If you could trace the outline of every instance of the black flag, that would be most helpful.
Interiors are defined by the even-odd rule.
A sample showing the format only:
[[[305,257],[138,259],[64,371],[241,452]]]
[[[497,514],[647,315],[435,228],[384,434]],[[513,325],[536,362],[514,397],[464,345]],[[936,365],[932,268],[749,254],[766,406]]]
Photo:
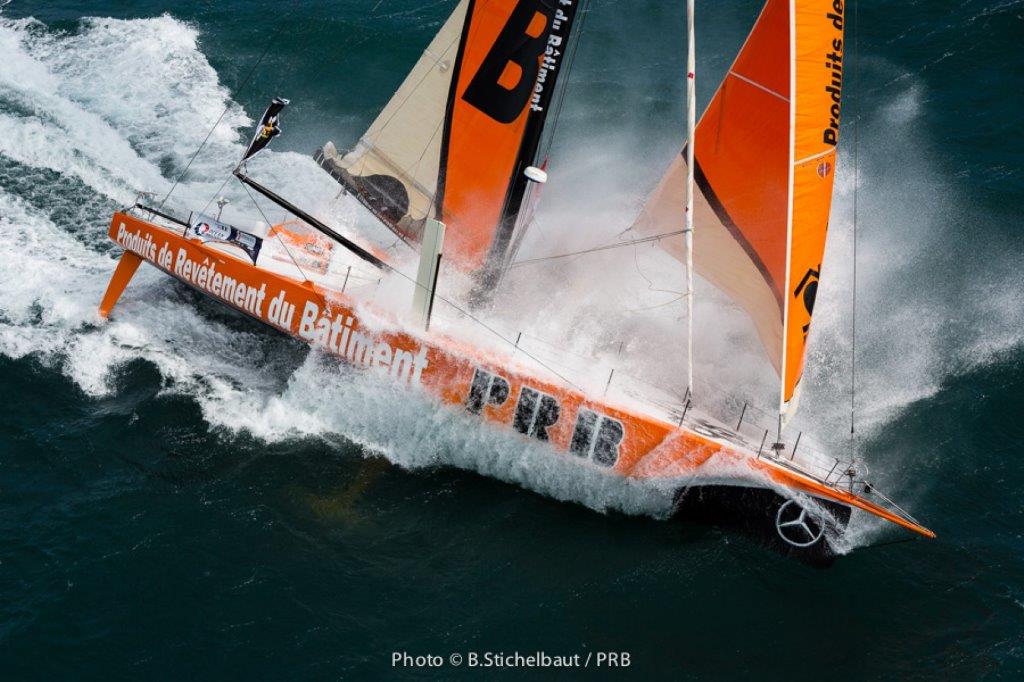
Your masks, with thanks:
[[[275,98],[264,114],[253,138],[242,160],[244,162],[263,150],[271,141],[275,137],[281,133],[278,121],[279,114],[289,104],[289,100],[281,98]]]

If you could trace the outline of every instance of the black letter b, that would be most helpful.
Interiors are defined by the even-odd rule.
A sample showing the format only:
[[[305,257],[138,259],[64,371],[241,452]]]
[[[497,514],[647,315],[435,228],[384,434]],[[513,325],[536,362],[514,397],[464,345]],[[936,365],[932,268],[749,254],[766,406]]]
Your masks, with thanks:
[[[493,119],[505,124],[512,123],[523,111],[530,99],[540,68],[539,59],[544,50],[550,22],[550,16],[539,0],[520,0],[502,31],[467,88],[463,96],[464,100]],[[510,64],[514,64],[521,68],[520,78],[512,89],[508,89],[499,82]],[[526,33],[538,13],[545,18],[545,26],[538,37],[534,37]]]

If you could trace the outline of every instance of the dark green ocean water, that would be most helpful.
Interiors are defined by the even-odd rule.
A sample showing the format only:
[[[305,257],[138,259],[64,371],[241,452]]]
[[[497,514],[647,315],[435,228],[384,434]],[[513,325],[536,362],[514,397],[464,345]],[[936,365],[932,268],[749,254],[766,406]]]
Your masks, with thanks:
[[[116,255],[104,238],[110,211],[142,189],[166,190],[226,104],[230,113],[181,191],[185,198],[209,198],[238,154],[243,129],[274,94],[292,98],[285,135],[271,156],[278,186],[314,197],[322,180],[307,156],[327,138],[351,144],[384,104],[454,4],[452,0],[225,1],[13,0],[0,16],[0,679],[446,679],[473,675],[465,670],[392,668],[391,653],[625,651],[633,663],[627,671],[578,671],[578,677],[681,679],[1021,679],[1024,674],[1024,356],[1021,212],[1024,207],[1024,56],[1024,1],[862,1],[858,77],[846,83],[847,115],[860,136],[861,344],[862,457],[887,490],[938,532],[938,540],[894,543],[907,536],[858,521],[854,549],[823,571],[792,562],[728,531],[652,517],[635,501],[575,504],[580,494],[559,470],[523,472],[491,452],[497,441],[441,433],[453,424],[438,414],[402,416],[391,397],[348,375],[325,388],[301,346],[241,319],[150,272],[131,287],[114,323],[101,326],[94,312]],[[681,143],[682,2],[593,0],[552,157],[569,178],[618,186],[620,193],[553,195],[555,207],[586,203],[593,216],[629,214],[622,204],[648,191]],[[701,98],[705,103],[757,13],[757,0],[700,4]],[[822,370],[813,376],[819,403],[847,401],[843,380]],[[819,349],[844,344],[844,310],[824,324]],[[853,178],[841,181],[836,213],[849,216]],[[265,59],[244,89],[245,75],[277,30]],[[510,680],[528,673],[490,670],[474,676]],[[499,471],[502,483],[471,470]],[[822,410],[827,427],[843,420]]]

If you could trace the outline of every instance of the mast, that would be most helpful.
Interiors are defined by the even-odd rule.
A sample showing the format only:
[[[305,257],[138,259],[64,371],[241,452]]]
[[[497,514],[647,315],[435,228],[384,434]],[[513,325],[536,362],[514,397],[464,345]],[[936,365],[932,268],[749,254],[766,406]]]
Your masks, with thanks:
[[[695,64],[695,0],[687,0],[688,55],[687,60],[687,169],[685,219],[686,267],[687,337],[687,387],[688,397],[693,397],[693,316],[694,312],[693,259],[693,245],[694,177],[694,147],[696,123]]]
[[[673,162],[633,226],[641,237],[662,234],[665,224],[678,223],[680,206],[690,198],[684,190],[694,184],[692,209],[700,223],[700,250],[690,248],[696,240],[663,240],[658,243],[681,263],[692,264],[704,281],[717,288],[746,310],[780,379],[780,411],[787,420],[797,411],[808,340],[822,271],[835,177],[843,81],[844,13],[838,2],[828,14],[819,10],[820,0],[768,0],[714,97],[708,103],[686,149]]]

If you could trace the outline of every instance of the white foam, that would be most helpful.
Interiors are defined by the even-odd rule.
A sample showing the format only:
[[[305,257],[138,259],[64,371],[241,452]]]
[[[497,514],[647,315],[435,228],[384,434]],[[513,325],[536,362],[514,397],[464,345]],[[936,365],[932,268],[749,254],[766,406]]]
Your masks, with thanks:
[[[931,397],[951,375],[986,365],[1005,351],[1021,346],[1024,314],[1018,302],[1023,280],[1012,262],[1014,250],[978,238],[968,252],[951,247],[950,235],[973,229],[963,223],[970,199],[947,177],[920,138],[926,95],[924,84],[911,80],[895,97],[861,125],[862,136],[859,202],[857,344],[858,372],[858,426],[867,437],[883,427],[907,405]],[[837,192],[809,352],[807,422],[822,430],[842,432],[849,419],[852,266],[854,181],[851,150],[847,148],[840,159]]]
[[[9,111],[0,115],[5,134],[0,139],[0,153],[25,165],[75,176],[97,192],[123,204],[144,190],[163,197],[175,178],[181,173],[218,118],[223,116],[170,202],[186,212],[207,205],[241,154],[251,120],[233,100],[200,50],[198,30],[169,16],[138,20],[86,19],[74,34],[51,33],[32,19],[13,21],[0,17],[0,58],[6,66],[0,73],[0,97]],[[250,165],[253,172],[289,197],[323,206],[338,188],[325,174],[315,172],[315,163],[304,155],[268,153]],[[256,213],[245,192],[234,182],[224,192],[234,202],[226,215],[244,214],[251,223]]]
[[[909,405],[934,395],[951,375],[983,366],[1022,344],[1024,309],[1018,304],[1024,278],[1014,262],[1019,246],[978,239],[969,252],[952,248],[949,233],[974,229],[967,218],[971,196],[944,173],[922,138],[927,96],[925,84],[912,77],[901,79],[891,98],[861,122],[858,242],[857,429],[862,445],[878,434]],[[501,301],[519,315],[522,327],[561,344],[610,356],[623,340],[627,353],[608,362],[658,383],[685,384],[685,304],[681,296],[684,274],[678,263],[657,254],[657,247],[646,245],[523,268],[514,272],[516,294]],[[844,457],[849,455],[852,253],[854,183],[851,130],[844,130],[835,201],[809,347],[800,414],[789,430],[813,434],[817,443]],[[634,190],[635,178],[648,173],[625,149],[640,147],[640,141],[595,139],[584,149],[567,150],[571,157],[552,164],[547,192],[563,186],[573,205],[557,200],[543,205],[521,258],[542,256],[613,241],[632,218],[644,198]],[[737,419],[742,399],[761,406],[770,414],[777,395],[777,382],[743,313],[698,279],[696,319],[696,391],[700,404],[725,418]],[[870,479],[897,496],[910,485],[888,474],[903,453],[865,452]],[[849,538],[854,544],[866,542],[885,526],[858,514]],[[594,212],[577,210],[579,206],[618,207]],[[741,399],[723,399],[721,389]]]
[[[9,22],[0,20],[0,60],[5,64],[0,73],[0,96],[6,105],[17,110],[19,114],[0,114],[0,124],[5,132],[0,138],[0,153],[25,165],[53,170],[77,177],[103,194],[116,199],[124,199],[131,194],[131,186],[141,183],[158,188],[166,184],[153,166],[141,161],[126,140],[97,114],[82,107],[61,92],[64,81],[52,72],[46,64],[30,55],[28,46],[38,28],[30,21]]]
[[[225,167],[238,157],[240,131],[252,123],[242,108],[232,100],[200,49],[200,33],[195,27],[166,15],[157,18],[126,20],[103,18],[85,19],[76,34],[54,37],[46,34],[28,42],[32,56],[44,63],[59,80],[58,93],[99,117],[145,159],[155,164],[168,163],[173,169],[181,170],[223,112],[225,117],[211,135],[203,154],[198,157],[190,172],[193,179],[222,180]]]
[[[431,396],[389,384],[373,374],[351,370],[313,352],[289,379],[287,388],[278,395],[232,394],[207,404],[211,411],[205,415],[212,423],[233,429],[240,423],[257,436],[270,440],[300,436],[340,433],[371,451],[383,454],[394,463],[411,470],[451,465],[522,485],[557,499],[581,503],[600,511],[612,509],[634,514],[662,515],[670,509],[672,490],[608,474],[599,467],[578,461],[564,453],[556,453],[546,446],[482,424],[479,419],[444,406]]]

